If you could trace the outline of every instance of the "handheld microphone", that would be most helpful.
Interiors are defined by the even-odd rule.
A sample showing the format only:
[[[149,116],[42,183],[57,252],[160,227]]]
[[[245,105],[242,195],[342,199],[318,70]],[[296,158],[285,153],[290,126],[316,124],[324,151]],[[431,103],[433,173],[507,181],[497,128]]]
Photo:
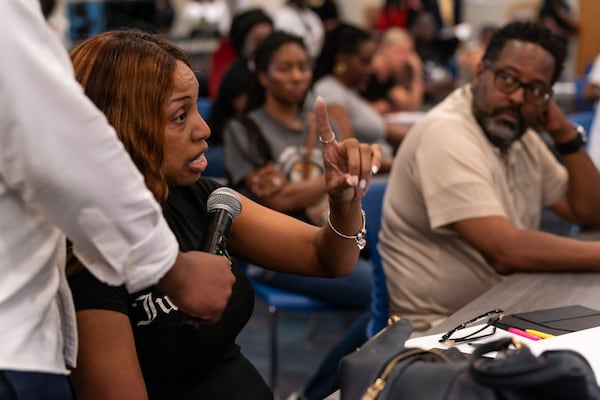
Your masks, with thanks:
[[[207,202],[208,220],[208,224],[205,230],[206,234],[200,246],[200,250],[214,254],[229,257],[226,251],[227,236],[232,222],[240,214],[242,206],[241,201],[237,193],[232,189],[225,187],[221,187],[214,190],[209,196]],[[199,330],[201,322],[197,319],[188,315],[184,315],[183,321],[183,325],[195,331]]]
[[[240,213],[242,208],[241,201],[237,193],[229,187],[221,187],[216,189],[209,195],[207,203],[207,210],[209,214],[208,223],[206,230],[207,234],[201,244],[200,249],[209,253],[226,256],[226,247],[227,237],[232,222]]]

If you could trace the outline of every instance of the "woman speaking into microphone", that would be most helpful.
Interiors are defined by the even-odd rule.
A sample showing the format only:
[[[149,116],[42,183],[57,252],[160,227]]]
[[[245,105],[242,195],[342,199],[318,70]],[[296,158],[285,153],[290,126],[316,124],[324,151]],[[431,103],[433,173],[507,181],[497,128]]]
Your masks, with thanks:
[[[210,318],[191,329],[183,322],[185,314],[174,306],[157,286],[131,295],[122,287],[111,287],[99,281],[72,258],[70,282],[76,304],[80,345],[77,369],[72,372],[72,383],[78,399],[189,399],[212,398],[235,399],[271,399],[272,394],[256,369],[242,354],[234,341],[250,317],[253,306],[252,288],[244,274],[234,263],[231,267],[226,257],[205,252],[205,263],[198,267],[208,269],[215,274],[234,274],[236,278],[228,304],[218,314],[221,318]],[[211,192],[223,185],[201,176],[207,165],[205,156],[210,130],[197,111],[198,83],[185,52],[161,37],[134,31],[112,31],[89,38],[74,48],[71,54],[76,76],[90,99],[103,111],[143,176],[148,187],[163,207],[163,212],[183,251],[198,249],[205,239],[208,220],[207,201]],[[353,139],[337,142],[329,124],[324,101],[317,99],[315,109],[325,168],[324,176],[330,207],[329,221],[321,227],[316,227],[262,206],[239,194],[241,211],[231,224],[227,239],[227,250],[230,255],[276,271],[320,277],[339,277],[350,273],[364,244],[364,215],[361,209],[361,199],[368,189],[373,172],[379,168],[381,156],[378,146],[363,145]],[[197,289],[210,295],[211,287],[209,283]]]

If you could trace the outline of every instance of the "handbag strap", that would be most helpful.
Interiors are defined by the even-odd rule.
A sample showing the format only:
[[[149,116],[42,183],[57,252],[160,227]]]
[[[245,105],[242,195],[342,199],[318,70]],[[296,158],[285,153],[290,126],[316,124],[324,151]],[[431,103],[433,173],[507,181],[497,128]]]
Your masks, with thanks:
[[[422,355],[431,355],[443,362],[451,364],[452,360],[436,349],[427,350],[419,348],[415,348],[413,349],[409,349],[391,359],[377,378],[367,389],[361,398],[361,400],[375,400],[384,388],[388,377],[392,372],[398,363],[411,357]]]
[[[569,374],[569,368],[566,362],[560,358],[544,359],[534,356],[529,348],[513,338],[505,338],[486,343],[478,347],[473,353],[473,360],[469,367],[470,376],[480,384],[490,387],[500,389],[538,386],[554,381]],[[488,359],[483,356],[493,351],[505,353],[505,358]],[[517,348],[513,353],[506,352],[512,344]]]

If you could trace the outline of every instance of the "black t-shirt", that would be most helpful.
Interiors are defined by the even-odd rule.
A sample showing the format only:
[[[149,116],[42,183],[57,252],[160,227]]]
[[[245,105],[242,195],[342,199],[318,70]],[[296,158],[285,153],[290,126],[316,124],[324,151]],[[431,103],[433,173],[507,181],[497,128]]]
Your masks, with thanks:
[[[221,363],[239,356],[240,349],[235,343],[236,337],[248,321],[252,313],[254,301],[251,285],[244,273],[234,264],[232,270],[237,278],[231,298],[219,322],[200,325],[197,331],[182,323],[185,317],[156,286],[129,295],[124,287],[112,287],[99,282],[85,268],[68,278],[77,310],[92,309],[106,309],[123,313],[129,316],[134,335],[138,357],[150,398],[172,398],[174,392],[187,390],[185,386],[201,385],[202,378]],[[209,194],[221,184],[202,177],[195,185],[170,188],[169,198],[163,209],[164,216],[175,235],[182,251],[197,250],[203,238],[208,216],[206,202]]]

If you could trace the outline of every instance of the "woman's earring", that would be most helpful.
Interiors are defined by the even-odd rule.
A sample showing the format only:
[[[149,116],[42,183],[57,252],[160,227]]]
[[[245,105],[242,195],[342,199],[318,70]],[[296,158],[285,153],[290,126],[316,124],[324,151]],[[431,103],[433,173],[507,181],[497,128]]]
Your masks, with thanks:
[[[342,62],[339,62],[335,64],[333,71],[336,76],[341,76],[345,74],[347,69],[347,67],[346,63]]]

